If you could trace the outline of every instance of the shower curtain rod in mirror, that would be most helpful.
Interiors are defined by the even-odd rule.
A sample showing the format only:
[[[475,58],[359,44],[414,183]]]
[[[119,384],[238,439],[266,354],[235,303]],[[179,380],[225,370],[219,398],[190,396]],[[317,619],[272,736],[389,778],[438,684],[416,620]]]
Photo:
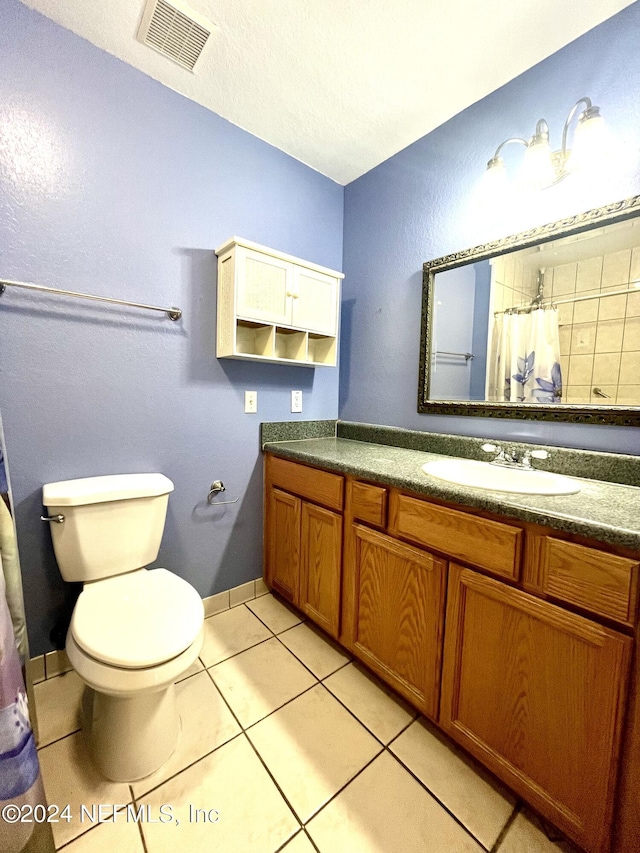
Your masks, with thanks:
[[[82,293],[38,285],[31,283],[6,280],[0,280],[0,295],[3,294],[7,286],[33,290],[46,293],[50,293],[104,302],[166,313],[172,321],[176,321],[182,317],[182,310],[176,307],[167,308],[149,305],[141,303]]]
[[[532,303],[522,305],[494,312],[494,316],[507,313],[526,312],[537,307],[551,307],[562,304],[574,303],[596,299],[635,293],[636,294],[640,292],[637,287],[602,292],[598,293],[561,299],[555,299],[552,297],[543,297],[541,302],[536,305]]]

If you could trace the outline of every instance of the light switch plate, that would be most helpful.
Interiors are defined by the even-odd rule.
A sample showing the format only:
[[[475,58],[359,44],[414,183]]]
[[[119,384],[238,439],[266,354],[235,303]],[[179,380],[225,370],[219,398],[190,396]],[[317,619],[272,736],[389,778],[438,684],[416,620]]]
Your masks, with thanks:
[[[257,413],[257,391],[245,391],[245,404],[244,409],[245,413]]]
[[[302,408],[302,390],[292,390],[291,395],[291,413],[301,413],[303,409]]]

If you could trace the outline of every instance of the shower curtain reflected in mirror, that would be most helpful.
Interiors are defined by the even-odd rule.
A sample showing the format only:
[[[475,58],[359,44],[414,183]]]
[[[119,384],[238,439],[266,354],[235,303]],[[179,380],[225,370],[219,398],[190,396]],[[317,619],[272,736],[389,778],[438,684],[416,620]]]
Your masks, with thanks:
[[[524,312],[512,312],[506,311],[495,316],[489,367],[488,400],[497,402],[532,403],[562,403],[562,381],[557,310],[551,306],[537,308]]]
[[[33,819],[12,821],[0,816],[0,850],[4,853],[50,853],[54,848],[50,825],[34,819],[40,810],[32,811],[37,806],[47,806],[39,764],[34,734],[31,726],[25,681],[25,666],[28,660],[28,647],[21,575],[10,494],[4,437],[0,417],[0,812],[4,816],[4,807],[10,807],[6,814],[9,818],[21,808],[20,814]]]

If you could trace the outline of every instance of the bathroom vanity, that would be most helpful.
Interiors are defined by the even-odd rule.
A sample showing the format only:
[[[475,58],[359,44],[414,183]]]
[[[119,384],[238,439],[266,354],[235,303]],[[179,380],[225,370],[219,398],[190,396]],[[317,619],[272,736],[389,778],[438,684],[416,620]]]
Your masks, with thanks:
[[[335,437],[265,443],[265,579],[269,587],[291,602],[589,853],[631,853],[640,849],[640,711],[636,697],[638,676],[637,631],[640,555],[640,487],[582,479],[578,495],[545,496],[499,493],[440,482],[420,469],[435,453]]]

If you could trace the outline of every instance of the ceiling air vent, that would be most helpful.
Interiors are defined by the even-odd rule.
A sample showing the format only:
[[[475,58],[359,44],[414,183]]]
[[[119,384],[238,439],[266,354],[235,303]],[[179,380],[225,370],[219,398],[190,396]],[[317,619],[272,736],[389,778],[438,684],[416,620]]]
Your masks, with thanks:
[[[145,8],[138,34],[139,40],[192,72],[210,35],[216,28],[214,24],[178,0],[149,0]]]

